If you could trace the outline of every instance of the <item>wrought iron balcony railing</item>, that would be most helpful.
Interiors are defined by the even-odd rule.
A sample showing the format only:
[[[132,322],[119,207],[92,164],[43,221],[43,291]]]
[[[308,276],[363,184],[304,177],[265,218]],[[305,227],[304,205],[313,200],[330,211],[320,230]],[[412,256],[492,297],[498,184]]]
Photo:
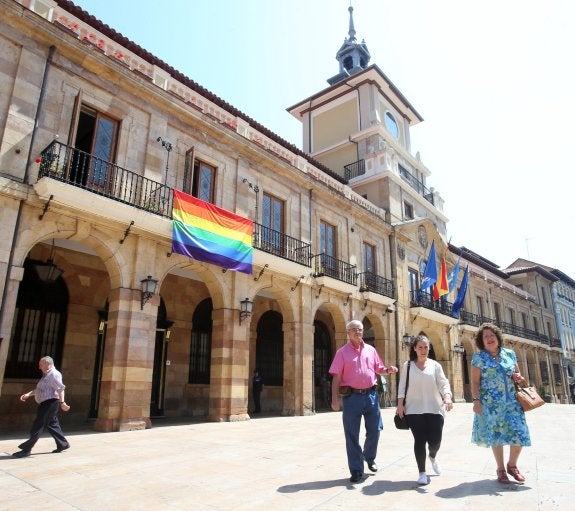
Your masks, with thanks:
[[[344,166],[344,178],[348,181],[352,179],[361,175],[365,174],[365,160],[362,159],[352,163]]]
[[[497,324],[496,320],[485,316],[475,314],[462,310],[460,313],[460,319],[462,324],[465,324],[478,327],[484,323],[488,323]]]
[[[328,276],[352,285],[356,285],[357,279],[357,275],[355,271],[356,266],[337,259],[324,253],[311,256],[312,266],[314,273],[314,277]]]
[[[506,322],[499,322],[494,319],[470,313],[464,310],[460,314],[461,323],[478,327],[484,323],[492,323],[500,327],[503,333],[536,341],[547,345],[551,345],[548,337],[535,331]]]
[[[395,298],[395,287],[392,281],[371,272],[364,272],[357,275],[359,279],[359,285],[360,291],[368,291],[392,298]]]
[[[400,165],[399,168],[399,173],[403,180],[405,181],[429,202],[434,205],[434,197],[432,192],[412,174]]]
[[[263,251],[300,264],[310,267],[311,245],[262,225],[258,223],[254,223],[253,242],[253,247]]]
[[[171,218],[173,193],[171,188],[137,174],[96,156],[58,142],[54,140],[41,154],[39,178],[46,176],[89,191],[97,194],[150,212],[162,216]]]
[[[545,335],[529,329],[515,325],[511,323],[505,322],[501,322],[497,325],[502,329],[503,333],[507,333],[507,334],[525,338],[532,340],[537,341],[543,344],[550,345],[549,337]]]
[[[432,310],[445,315],[452,316],[452,308],[453,304],[442,298],[436,301],[433,298],[429,293],[418,291],[420,290],[410,291],[410,307],[423,307],[427,309]]]
[[[173,192],[172,188],[134,173],[96,156],[55,141],[41,152],[39,179],[46,176],[100,195],[167,218],[172,218],[172,210]],[[254,248],[273,254],[306,266],[310,268],[311,245],[254,222]]]

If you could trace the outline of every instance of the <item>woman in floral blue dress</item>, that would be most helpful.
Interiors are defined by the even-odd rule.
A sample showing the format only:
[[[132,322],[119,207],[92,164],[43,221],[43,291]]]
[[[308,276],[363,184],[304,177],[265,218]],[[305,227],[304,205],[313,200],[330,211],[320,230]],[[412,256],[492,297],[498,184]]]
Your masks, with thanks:
[[[525,478],[517,467],[517,461],[523,447],[532,445],[524,412],[516,398],[514,381],[519,382],[523,379],[520,374],[516,356],[513,350],[502,347],[503,341],[501,330],[495,324],[485,323],[478,330],[475,337],[476,346],[480,351],[472,356],[471,383],[474,417],[472,436],[472,442],[480,446],[491,447],[497,464],[497,478],[500,483],[509,484],[508,472],[516,481],[523,482]],[[509,458],[506,468],[504,464],[504,445],[509,445]]]

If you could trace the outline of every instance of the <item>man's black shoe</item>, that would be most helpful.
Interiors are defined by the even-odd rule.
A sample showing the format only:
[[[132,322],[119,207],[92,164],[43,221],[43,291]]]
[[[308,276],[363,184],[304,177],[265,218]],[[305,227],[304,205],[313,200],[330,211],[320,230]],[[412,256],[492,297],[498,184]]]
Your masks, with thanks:
[[[362,478],[363,474],[359,471],[352,471],[351,475],[350,482],[355,483],[359,482]]]
[[[69,444],[63,447],[59,447],[52,451],[52,453],[59,453],[67,449],[69,449],[70,445]]]
[[[368,463],[368,467],[371,472],[377,472],[378,470],[377,464],[373,461],[374,462]]]
[[[12,454],[12,457],[17,458],[22,458],[30,456],[30,451],[22,450]]]

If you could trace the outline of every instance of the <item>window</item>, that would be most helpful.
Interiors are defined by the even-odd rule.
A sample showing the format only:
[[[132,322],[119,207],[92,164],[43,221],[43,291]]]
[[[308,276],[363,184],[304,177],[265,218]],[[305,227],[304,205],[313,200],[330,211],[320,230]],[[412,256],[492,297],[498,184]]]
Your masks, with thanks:
[[[35,261],[27,259],[24,264],[24,275],[18,291],[17,300],[5,373],[6,378],[17,378],[38,379],[38,362],[42,356],[51,356],[54,360],[56,367],[60,367],[62,355],[68,305],[68,291],[61,276],[55,283],[48,283],[40,280],[34,268]]]
[[[526,313],[522,312],[521,314],[522,320],[522,325],[524,328],[528,328],[529,327],[528,320]]]
[[[85,105],[81,105],[76,125],[74,145],[75,149],[69,171],[69,179],[76,184],[101,191],[106,191],[113,187],[113,162],[115,158],[115,154],[119,125],[117,121]]]
[[[537,318],[533,317],[533,323],[534,331],[537,333],[539,333],[539,328]]]
[[[494,303],[494,307],[495,319],[497,324],[500,324],[501,317],[500,312],[500,304],[498,303]]]
[[[274,196],[264,193],[263,200],[263,205],[262,222],[263,228],[261,234],[263,248],[268,252],[283,256],[286,248],[284,242],[282,234],[284,230],[284,202]]]
[[[385,124],[387,129],[394,138],[399,138],[399,130],[398,125],[394,117],[390,112],[386,112],[385,115]]]
[[[321,259],[321,273],[325,273],[327,275],[335,278],[339,278],[339,270],[336,258],[337,249],[336,242],[336,228],[328,223],[321,221],[320,226],[320,247]]]
[[[200,160],[195,160],[193,168],[194,168],[192,180],[191,195],[200,199],[206,202],[214,203],[215,188],[216,168]]]
[[[509,315],[509,322],[512,324],[510,325],[515,325],[515,312],[512,308],[508,309]]]
[[[405,201],[404,204],[404,215],[405,219],[413,219],[414,217],[414,212],[413,205]]]
[[[320,227],[320,251],[328,256],[335,257],[336,253],[336,229],[334,226],[327,223],[321,220]]]
[[[483,305],[483,301],[481,296],[477,296],[476,299],[477,311],[477,315],[481,318],[485,317],[484,316]]]
[[[546,295],[545,288],[541,287],[541,292],[543,303],[543,307],[545,308],[549,307],[547,305],[547,300]]]
[[[416,293],[419,288],[419,273],[415,270],[409,267],[408,271],[409,287],[410,293],[413,297],[415,293]]]
[[[210,384],[211,352],[212,318],[212,312],[213,308],[211,299],[209,298],[200,302],[196,308],[192,318],[192,327],[189,368],[189,383],[196,384]]]
[[[363,243],[363,266],[364,272],[368,272],[372,274],[376,274],[376,247],[368,243]]]
[[[263,194],[263,203],[262,224],[266,227],[270,228],[278,232],[284,232],[284,202],[281,200],[266,193]]]

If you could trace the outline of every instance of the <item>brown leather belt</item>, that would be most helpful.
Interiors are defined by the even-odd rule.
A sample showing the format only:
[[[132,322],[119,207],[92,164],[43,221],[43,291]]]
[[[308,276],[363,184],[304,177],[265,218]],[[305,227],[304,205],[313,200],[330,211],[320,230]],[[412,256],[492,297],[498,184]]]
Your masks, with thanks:
[[[362,394],[366,394],[377,388],[377,386],[376,385],[372,386],[372,387],[364,389],[359,389],[351,388],[352,393]]]

